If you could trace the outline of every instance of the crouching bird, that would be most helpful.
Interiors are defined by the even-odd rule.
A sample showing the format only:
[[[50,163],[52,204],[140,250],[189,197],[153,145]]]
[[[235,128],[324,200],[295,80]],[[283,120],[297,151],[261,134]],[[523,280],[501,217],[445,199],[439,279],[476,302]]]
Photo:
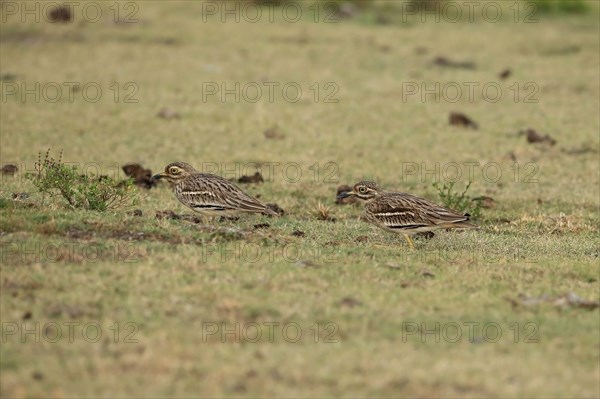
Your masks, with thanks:
[[[434,231],[440,229],[467,228],[479,228],[478,226],[469,222],[470,215],[460,213],[456,211],[439,206],[423,198],[406,193],[385,191],[372,181],[362,181],[354,185],[351,191],[340,193],[337,198],[341,199],[349,197],[355,197],[368,201],[365,205],[365,220],[385,230],[403,234],[409,246],[414,250],[414,245],[410,236],[417,233]]]
[[[252,197],[231,182],[219,176],[200,172],[190,165],[184,162],[175,162],[166,166],[163,172],[153,176],[153,179],[165,179],[171,184],[174,194],[180,202],[194,211],[201,214],[205,223],[217,216],[231,216],[241,213],[257,213],[274,216],[278,216],[276,212],[272,210],[257,199]]]

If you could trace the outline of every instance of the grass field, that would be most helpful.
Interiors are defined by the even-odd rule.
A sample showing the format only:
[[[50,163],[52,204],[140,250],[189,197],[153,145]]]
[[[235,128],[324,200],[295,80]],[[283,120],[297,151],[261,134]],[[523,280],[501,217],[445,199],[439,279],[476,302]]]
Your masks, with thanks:
[[[1,116],[1,161],[19,166],[15,176],[3,175],[0,193],[1,304],[2,336],[1,353],[1,397],[599,397],[599,245],[600,145],[599,7],[592,1],[586,15],[516,14],[503,2],[504,17],[492,24],[476,12],[475,22],[420,21],[421,15],[395,15],[385,1],[348,19],[324,23],[329,11],[321,3],[315,24],[315,4],[305,3],[299,22],[286,21],[275,6],[273,23],[266,12],[254,23],[222,19],[222,3],[148,1],[101,4],[102,15],[96,23],[91,2],[82,2],[70,23],[53,23],[30,16],[22,22],[23,3],[3,2],[0,34]],[[103,212],[71,209],[58,197],[42,200],[26,174],[48,148],[84,172],[123,177],[121,166],[136,161],[156,173],[177,159],[230,178],[254,173],[258,164],[266,182],[242,185],[244,190],[286,210],[283,217],[248,216],[204,226],[189,218],[156,218],[158,211],[190,215],[165,185],[137,190],[137,204]],[[336,205],[336,188],[365,179],[377,180],[384,188],[409,192],[441,202],[433,183],[457,180],[457,192],[472,180],[468,195],[494,198],[477,220],[481,230],[437,232],[432,239],[417,238],[411,251],[402,239],[361,221],[362,205]],[[480,126],[477,130],[448,124],[450,112],[464,112]],[[529,143],[519,131],[530,128],[554,138],[557,144]],[[13,200],[13,193],[29,192],[29,199]],[[498,74],[508,68],[512,75],[502,80]]]

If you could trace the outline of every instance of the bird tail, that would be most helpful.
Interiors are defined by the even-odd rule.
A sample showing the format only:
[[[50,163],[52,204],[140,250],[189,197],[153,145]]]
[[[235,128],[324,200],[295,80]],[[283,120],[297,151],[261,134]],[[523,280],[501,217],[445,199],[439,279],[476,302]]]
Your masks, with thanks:
[[[443,228],[453,229],[458,228],[470,228],[479,229],[480,227],[475,224],[470,222],[470,215],[467,213],[462,216],[457,215],[453,218],[448,218],[439,223]]]
[[[268,208],[265,208],[263,212],[261,212],[265,215],[270,216],[275,216],[275,217],[279,216],[279,214],[272,210]]]
[[[477,229],[481,228],[479,226],[475,224],[470,222],[470,217],[472,216],[468,213],[465,213],[463,219],[453,220],[455,221],[450,221],[450,223],[448,223],[448,227],[451,228],[473,228]]]
[[[283,211],[279,206],[275,204],[267,204],[263,209],[262,214],[264,215],[278,217],[281,215],[278,211],[279,209],[282,213]]]

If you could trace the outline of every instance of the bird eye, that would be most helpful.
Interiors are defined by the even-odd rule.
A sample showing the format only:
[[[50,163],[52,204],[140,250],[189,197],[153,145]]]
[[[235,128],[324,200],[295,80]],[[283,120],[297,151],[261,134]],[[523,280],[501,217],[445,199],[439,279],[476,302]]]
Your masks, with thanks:
[[[169,172],[171,172],[169,173],[175,175],[179,173],[179,169],[176,167],[172,167]]]
[[[364,194],[366,194],[368,190],[367,189],[367,188],[363,186],[358,189],[359,193]]]

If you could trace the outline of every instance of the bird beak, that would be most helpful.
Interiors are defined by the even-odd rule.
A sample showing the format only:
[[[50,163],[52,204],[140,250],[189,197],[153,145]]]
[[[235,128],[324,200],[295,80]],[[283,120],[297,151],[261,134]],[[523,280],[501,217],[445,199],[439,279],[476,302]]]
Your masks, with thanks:
[[[336,198],[338,199],[342,199],[347,198],[352,196],[356,196],[356,193],[354,191],[350,191],[348,192],[343,192],[339,194]]]
[[[157,174],[152,177],[152,180],[158,180],[164,177],[165,177],[164,171],[163,173],[161,173]]]

